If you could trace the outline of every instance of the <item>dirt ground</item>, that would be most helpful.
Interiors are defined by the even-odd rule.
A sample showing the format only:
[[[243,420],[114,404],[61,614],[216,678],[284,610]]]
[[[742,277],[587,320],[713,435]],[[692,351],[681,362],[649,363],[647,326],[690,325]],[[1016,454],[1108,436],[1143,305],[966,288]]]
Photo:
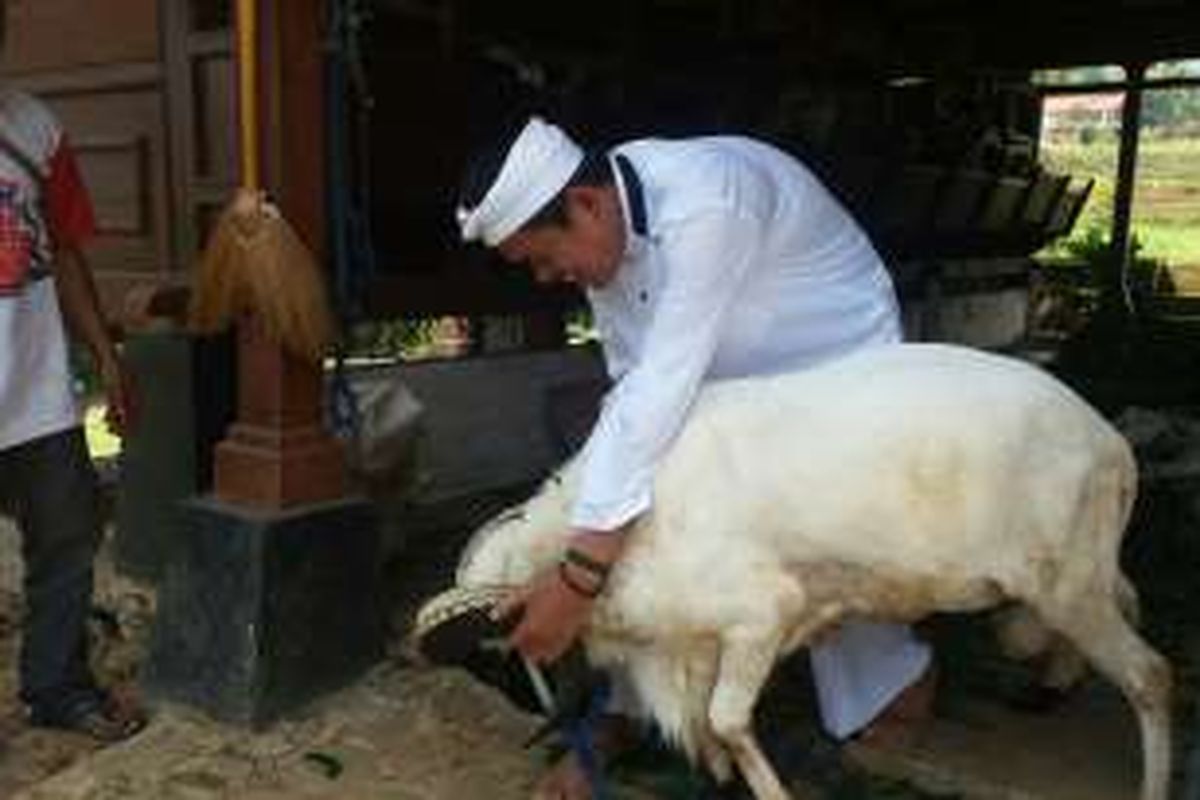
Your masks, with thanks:
[[[185,800],[315,798],[440,800],[528,798],[540,766],[539,759],[520,747],[538,721],[519,712],[493,692],[456,671],[420,669],[388,661],[377,666],[356,683],[258,734],[214,722],[193,711],[173,706],[155,708],[148,730],[126,743],[101,750],[85,737],[27,727],[15,696],[20,574],[16,533],[5,524],[0,534],[0,743],[0,798],[19,800]],[[129,683],[134,677],[153,620],[153,592],[115,574],[104,555],[98,563],[97,600],[117,615],[123,635],[119,640],[99,630],[94,639],[94,665],[105,684]],[[629,790],[622,797],[645,796]]]

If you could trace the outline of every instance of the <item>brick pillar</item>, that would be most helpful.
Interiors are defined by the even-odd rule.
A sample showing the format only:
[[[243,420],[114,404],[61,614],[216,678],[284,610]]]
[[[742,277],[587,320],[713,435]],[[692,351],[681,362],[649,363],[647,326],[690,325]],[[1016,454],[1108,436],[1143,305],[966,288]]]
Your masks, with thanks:
[[[217,446],[214,459],[214,493],[219,500],[266,509],[282,509],[336,499],[346,491],[345,460],[340,444],[324,430],[322,407],[322,377],[319,367],[295,359],[267,338],[252,317],[238,326],[238,413],[226,439]],[[263,135],[261,158],[266,185],[299,235],[314,253],[321,253],[325,238],[321,47],[323,3],[318,0],[263,0],[260,4],[261,21],[260,107]]]
[[[216,446],[214,462],[214,494],[218,499],[232,503],[277,510],[341,498],[346,489],[344,449],[324,428],[322,410],[322,376],[318,367],[294,358],[267,337],[253,317],[245,319],[238,329],[238,412],[226,438]]]

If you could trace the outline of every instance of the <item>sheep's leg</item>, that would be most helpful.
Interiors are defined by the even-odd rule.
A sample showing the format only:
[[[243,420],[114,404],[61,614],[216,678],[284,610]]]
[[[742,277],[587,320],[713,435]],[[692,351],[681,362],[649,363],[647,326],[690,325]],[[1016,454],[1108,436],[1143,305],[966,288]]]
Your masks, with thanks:
[[[727,785],[733,776],[732,764],[729,752],[721,741],[706,731],[699,736],[699,747],[703,762],[710,774],[718,785]]]
[[[1116,602],[1125,620],[1136,630],[1141,624],[1141,615],[1139,599],[1137,592],[1130,580],[1118,570],[1115,583]]]
[[[744,630],[723,636],[717,678],[709,705],[709,720],[714,734],[725,745],[757,800],[789,800],[790,796],[761,750],[752,731],[752,716],[754,705],[771,672],[781,641],[779,633],[760,631],[749,632]]]
[[[1171,744],[1170,717],[1170,671],[1168,663],[1133,631],[1112,597],[1107,595],[1088,599],[1058,613],[1046,613],[1045,618],[1073,642],[1095,667],[1122,690],[1138,716],[1141,732],[1143,752],[1143,778],[1141,800],[1167,800],[1170,779]]]
[[[1042,656],[1045,660],[1036,679],[1038,687],[1063,692],[1070,690],[1081,680],[1087,668],[1084,658],[1068,639],[1051,628],[1032,607],[1024,604],[1002,610],[993,617],[993,622],[1001,648],[1005,655],[1019,661],[1029,661]]]
[[[1086,660],[1076,647],[1064,638],[1056,638],[1050,647],[1046,665],[1040,677],[1041,686],[1064,693],[1079,685],[1087,673]]]

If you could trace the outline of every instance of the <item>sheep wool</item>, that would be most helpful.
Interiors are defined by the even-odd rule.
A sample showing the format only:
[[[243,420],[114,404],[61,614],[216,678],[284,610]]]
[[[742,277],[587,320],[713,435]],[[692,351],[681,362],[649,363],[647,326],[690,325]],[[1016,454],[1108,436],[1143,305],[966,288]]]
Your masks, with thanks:
[[[1170,770],[1169,667],[1133,630],[1132,590],[1118,566],[1118,551],[1136,491],[1136,465],[1125,439],[1077,395],[1043,371],[1017,360],[948,345],[900,344],[873,348],[802,372],[714,383],[702,389],[690,418],[656,473],[652,510],[637,521],[584,636],[590,659],[599,666],[622,665],[664,733],[721,779],[736,765],[759,800],[780,800],[789,796],[753,738],[753,706],[776,661],[847,618],[912,621],[932,612],[976,610],[1015,600],[1121,689],[1134,708],[1141,727],[1144,772],[1141,800],[1166,800]],[[462,556],[456,580],[460,586],[520,585],[561,557],[578,474],[570,463],[522,507],[506,512],[479,530]]]

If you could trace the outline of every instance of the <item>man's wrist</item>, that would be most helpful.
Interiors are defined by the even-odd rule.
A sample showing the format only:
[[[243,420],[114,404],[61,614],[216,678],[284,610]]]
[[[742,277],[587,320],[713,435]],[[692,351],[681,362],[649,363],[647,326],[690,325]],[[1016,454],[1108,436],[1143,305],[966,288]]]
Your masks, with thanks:
[[[624,549],[624,528],[610,531],[602,531],[593,529],[575,528],[568,539],[567,545],[568,549],[579,553],[587,559],[604,565],[610,566],[618,561]]]
[[[111,341],[105,340],[93,344],[91,348],[94,362],[97,370],[103,375],[110,375],[114,376],[120,374],[121,362],[117,350]]]
[[[589,601],[593,601],[601,595],[607,586],[607,574],[599,576],[592,573],[581,570],[565,558],[558,563],[558,576],[563,585],[573,593]]]
[[[576,528],[568,538],[567,546],[558,567],[560,579],[570,589],[577,594],[590,600],[599,596],[606,587],[611,569],[618,559],[623,548],[622,531],[601,531]]]

